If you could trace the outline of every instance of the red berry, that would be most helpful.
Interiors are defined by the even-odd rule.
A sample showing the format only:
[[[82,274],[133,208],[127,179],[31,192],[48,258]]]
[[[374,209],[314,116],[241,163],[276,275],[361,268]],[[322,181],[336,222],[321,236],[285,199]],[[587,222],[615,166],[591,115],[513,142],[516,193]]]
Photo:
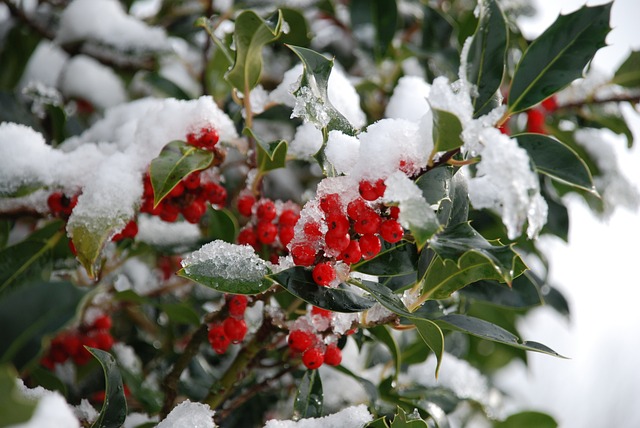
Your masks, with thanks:
[[[358,218],[362,212],[370,208],[362,198],[357,198],[350,202],[347,207],[347,213],[350,218],[354,220]]]
[[[77,251],[73,242],[70,238],[68,242],[69,248],[71,252],[74,256],[77,256]]]
[[[96,342],[96,348],[107,351],[111,349],[114,343],[114,340],[111,334],[107,331],[101,330],[94,334],[93,333],[93,337]]]
[[[540,110],[536,109],[531,110],[527,111],[527,131],[533,133],[545,133],[545,117],[544,113]]]
[[[161,219],[167,222],[175,222],[179,215],[180,211],[177,207],[165,200],[157,208]]]
[[[311,314],[319,316],[325,318],[330,318],[332,313],[330,310],[325,309],[315,306],[313,306],[311,310]]]
[[[128,238],[134,238],[138,232],[138,228],[137,224],[134,220],[130,220],[121,232],[113,236],[112,241],[117,242],[123,239]]]
[[[294,330],[290,332],[287,341],[290,349],[295,352],[303,352],[310,348],[315,342],[315,336],[310,332],[305,331],[301,330]]]
[[[204,149],[212,150],[219,141],[219,135],[216,129],[212,128],[203,128],[200,132],[202,133],[198,139],[198,146]]]
[[[389,219],[382,222],[380,226],[380,236],[386,241],[390,243],[395,243],[401,240],[403,236],[404,232],[403,228],[397,221],[392,219]]]
[[[293,238],[295,234],[294,228],[293,226],[285,225],[280,225],[280,226],[278,234],[281,244],[286,247],[291,241]]]
[[[312,370],[319,368],[323,364],[324,360],[324,356],[322,350],[316,347],[308,349],[303,353],[302,358],[303,363],[307,368]]]
[[[339,212],[335,212],[327,216],[326,221],[329,231],[335,231],[335,233],[339,233],[344,234],[349,231],[350,224],[348,218],[343,214]]]
[[[237,240],[238,244],[243,245],[249,245],[255,248],[258,244],[258,238],[255,232],[252,227],[248,227],[241,230],[238,235]]]
[[[247,332],[246,320],[232,317],[224,319],[223,325],[224,331],[226,335],[232,343],[237,343],[241,342],[244,338]]]
[[[389,209],[389,218],[396,220],[398,220],[400,212],[400,208],[397,206],[390,206]]]
[[[85,348],[88,347],[93,348],[97,348],[97,341],[91,337],[86,336],[82,338],[82,346],[79,352],[73,356],[74,362],[78,365],[83,365],[87,363],[91,360],[92,354]]]
[[[95,319],[91,326],[92,329],[99,330],[108,330],[111,328],[112,324],[112,320],[110,316],[108,315],[101,315]]]
[[[291,254],[295,265],[302,266],[311,266],[315,261],[316,255],[316,251],[311,245],[307,244],[300,244],[295,246],[291,250]]]
[[[278,222],[279,226],[295,226],[295,225],[300,217],[300,215],[294,211],[290,209],[285,209],[287,210],[283,210],[279,217]]]
[[[551,113],[555,111],[558,107],[557,100],[555,95],[552,96],[544,100],[541,104],[542,106],[546,111]]]
[[[325,363],[331,366],[336,366],[341,363],[342,357],[341,351],[335,344],[331,344],[327,346],[324,355],[324,363]]]
[[[381,244],[380,240],[377,235],[370,234],[366,234],[360,237],[359,242],[360,248],[362,252],[362,256],[366,261],[374,257],[380,252],[381,248]]]
[[[363,199],[370,201],[374,201],[379,198],[375,188],[375,184],[368,181],[364,180],[359,183],[359,192]]]
[[[74,195],[73,197],[69,198],[64,195],[63,196],[61,200],[62,208],[62,212],[61,210],[62,215],[67,216],[71,215],[72,211],[75,207],[77,204],[78,199],[78,195]]]
[[[320,208],[325,214],[329,214],[335,211],[341,210],[341,203],[339,195],[334,193],[335,194],[329,194],[324,196],[320,198]]]
[[[374,190],[376,193],[378,197],[383,197],[386,190],[386,184],[385,184],[383,179],[379,179],[375,182],[374,186]]]
[[[328,231],[325,235],[325,242],[327,247],[340,253],[346,249],[351,241],[350,237],[348,233],[341,233],[333,231]]]
[[[319,285],[324,286],[328,286],[336,277],[336,273],[335,269],[331,263],[327,262],[323,262],[318,264],[314,267],[312,272],[312,276],[315,282]]]
[[[322,233],[319,224],[314,222],[308,222],[304,224],[303,230],[306,236],[311,239],[315,238],[319,238],[322,237]]]
[[[226,335],[224,327],[220,324],[213,324],[209,326],[208,337],[209,342],[213,350],[218,354],[224,354],[227,350],[231,342],[231,340]]]
[[[361,251],[359,242],[355,240],[351,240],[347,248],[340,254],[339,259],[343,261],[348,264],[353,264],[359,262],[362,256],[362,252]]]
[[[176,186],[169,192],[168,196],[172,198],[176,198],[181,196],[184,192],[185,191],[185,187],[184,183],[181,181],[176,184]]]
[[[359,217],[355,220],[354,229],[357,233],[362,235],[367,234],[374,234],[378,232],[381,222],[381,218],[379,214],[373,209],[370,208],[361,212]]]
[[[260,242],[267,245],[273,243],[278,233],[277,226],[269,221],[259,221],[256,227],[256,232],[259,243]]]
[[[204,201],[196,199],[189,205],[185,207],[182,211],[184,217],[188,222],[193,224],[198,223],[206,211],[206,205]]]
[[[224,187],[217,183],[210,182],[205,184],[204,189],[205,194],[207,199],[211,204],[219,206],[223,206],[226,204],[227,196],[227,192]]]
[[[185,188],[191,190],[197,189],[200,185],[200,173],[199,171],[195,171],[186,176],[182,181],[182,184],[183,182]]]
[[[55,192],[50,194],[47,200],[47,202],[50,212],[55,216],[59,215],[62,211],[63,208],[62,203],[63,194],[60,192]]]
[[[252,208],[256,201],[254,197],[250,194],[246,194],[239,197],[237,202],[238,210],[240,214],[246,217],[250,217],[252,213]]]
[[[227,295],[226,300],[228,310],[229,314],[233,317],[242,317],[246,310],[248,303],[248,298],[244,295]]]
[[[63,336],[61,345],[64,350],[68,356],[73,356],[80,352],[82,348],[82,343],[79,336],[76,334],[69,334],[64,336]]]
[[[259,202],[256,212],[257,217],[259,220],[266,221],[270,222],[275,219],[277,214],[275,205],[273,201],[267,199]]]

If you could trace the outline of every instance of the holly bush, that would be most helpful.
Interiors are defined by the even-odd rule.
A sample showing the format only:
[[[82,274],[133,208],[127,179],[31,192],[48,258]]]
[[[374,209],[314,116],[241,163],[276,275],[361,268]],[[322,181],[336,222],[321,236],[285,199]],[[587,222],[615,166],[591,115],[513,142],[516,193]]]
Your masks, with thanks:
[[[528,351],[564,358],[546,345],[519,337],[518,326],[530,310],[541,305],[568,316],[568,302],[547,278],[550,262],[535,239],[546,234],[566,240],[569,224],[565,195],[577,194],[604,216],[620,204],[637,205],[637,193],[616,168],[612,134],[634,143],[621,108],[639,103],[638,52],[633,52],[612,77],[600,74],[589,65],[608,35],[611,3],[563,14],[534,41],[524,38],[516,18],[534,11],[526,2],[497,1],[335,0],[268,2],[91,0],[24,2],[5,0],[0,5],[0,164],[0,352],[3,426],[28,421],[49,398],[68,420],[55,426],[215,426],[293,426],[291,420],[319,418],[317,425],[366,427],[557,426],[552,417],[532,410],[507,415],[508,398],[491,383],[491,376],[514,359],[526,363]]]

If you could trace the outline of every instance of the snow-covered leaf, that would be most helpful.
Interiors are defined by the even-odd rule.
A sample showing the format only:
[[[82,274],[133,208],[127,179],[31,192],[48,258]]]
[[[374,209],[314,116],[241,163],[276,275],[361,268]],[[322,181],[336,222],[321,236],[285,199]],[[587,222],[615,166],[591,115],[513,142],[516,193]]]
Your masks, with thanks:
[[[323,402],[323,391],[321,379],[318,370],[307,370],[302,379],[298,388],[294,401],[294,419],[307,418],[317,418],[322,416]]]
[[[396,414],[391,424],[390,428],[428,428],[427,423],[421,419],[416,419],[409,415],[400,407],[398,406]]]
[[[117,428],[122,426],[127,414],[127,402],[125,397],[123,383],[121,374],[114,357],[109,353],[99,349],[91,348],[87,348],[90,353],[100,362],[104,373],[105,383],[105,398],[99,415],[96,421],[92,424],[92,428]]]
[[[508,109],[510,113],[520,112],[537,104],[582,76],[583,71],[599,49],[605,45],[605,39],[610,30],[609,22],[612,3],[591,7],[583,7],[573,13],[559,16],[555,22],[527,48],[517,65],[509,92]]]

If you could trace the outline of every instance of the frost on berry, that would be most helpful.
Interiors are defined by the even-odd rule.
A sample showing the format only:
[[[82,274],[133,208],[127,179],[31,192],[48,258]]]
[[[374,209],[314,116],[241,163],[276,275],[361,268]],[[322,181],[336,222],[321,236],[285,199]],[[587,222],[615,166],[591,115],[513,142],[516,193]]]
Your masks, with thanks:
[[[296,352],[301,353],[305,351],[311,347],[315,342],[315,335],[309,331],[301,330],[294,330],[289,333],[287,341],[290,349]]]

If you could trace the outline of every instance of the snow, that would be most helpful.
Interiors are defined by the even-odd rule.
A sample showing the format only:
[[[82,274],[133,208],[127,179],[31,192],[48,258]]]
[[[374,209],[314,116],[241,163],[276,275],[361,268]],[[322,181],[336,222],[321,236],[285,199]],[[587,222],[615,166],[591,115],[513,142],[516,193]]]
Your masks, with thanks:
[[[343,174],[350,170],[353,164],[357,163],[359,155],[360,141],[355,137],[348,135],[336,130],[329,131],[327,143],[325,150],[325,154],[328,161],[332,164],[337,174]]]
[[[400,78],[387,105],[385,112],[385,116],[389,118],[402,119],[418,122],[424,114],[431,109],[427,100],[429,96],[431,87],[423,78],[415,76],[405,76]]]
[[[86,421],[92,423],[98,418],[99,414],[97,410],[94,407],[88,400],[83,398],[80,403],[80,404],[74,407],[74,411],[77,418],[81,421]]]
[[[218,277],[230,280],[255,281],[260,282],[269,271],[267,263],[254,252],[253,248],[247,245],[240,245],[232,244],[219,240],[217,240],[204,245],[198,250],[185,257],[181,263],[186,273],[192,275],[200,275],[214,277]]]
[[[66,97],[84,99],[90,102],[95,106],[102,108],[111,107],[122,103],[126,101],[127,97],[123,83],[111,68],[101,64],[93,58],[83,55],[77,55],[70,59],[66,64],[60,79],[60,90]]]
[[[123,425],[123,428],[136,428],[143,424],[150,422],[158,422],[157,416],[151,417],[142,413],[134,412],[129,414],[128,414]]]
[[[41,387],[30,389],[26,387],[21,379],[17,379],[17,384],[23,397],[32,401],[37,401],[37,406],[30,420],[24,423],[11,425],[9,428],[40,428],[45,426],[48,428],[80,428],[80,424],[74,413],[73,409],[59,392],[47,390]]]
[[[398,171],[394,173],[385,180],[386,188],[383,200],[388,203],[397,203],[400,209],[400,213],[398,219],[402,226],[407,229],[412,227],[427,228],[432,224],[437,224],[437,219],[436,215],[422,195],[422,192],[416,184],[403,173]]]
[[[306,159],[310,158],[320,150],[323,141],[322,132],[311,123],[307,122],[296,128],[295,135],[289,146],[288,154],[300,159]]]
[[[69,57],[68,54],[55,44],[51,42],[43,40],[39,44],[29,59],[20,81],[19,87],[24,88],[31,82],[39,82],[44,85],[50,87],[57,87],[60,76]]]
[[[334,414],[319,418],[309,418],[296,421],[283,421],[271,420],[266,423],[264,428],[354,428],[364,427],[366,423],[370,422],[374,419],[367,409],[366,405],[362,404],[361,405],[348,407]]]
[[[111,351],[114,355],[119,366],[121,368],[131,373],[136,374],[142,374],[142,365],[141,361],[135,353],[134,349],[130,346],[124,343],[118,342],[112,346]]]
[[[195,403],[188,400],[185,400],[174,408],[167,416],[166,418],[157,425],[157,428],[182,428],[186,427],[193,428],[215,428],[216,426],[213,421],[213,417],[214,413],[207,404]]]
[[[147,50],[158,51],[167,50],[168,46],[167,36],[164,30],[158,27],[151,27],[139,20],[127,14],[118,0],[75,0],[64,9],[60,19],[60,26],[56,36],[56,41],[61,44],[65,44],[79,41],[88,40],[115,47],[126,52],[133,50]]]
[[[166,246],[187,245],[197,242],[201,237],[201,231],[197,225],[187,222],[176,222],[172,223],[166,222],[156,216],[139,215],[137,220],[138,228],[138,233],[135,240],[157,246]]]

